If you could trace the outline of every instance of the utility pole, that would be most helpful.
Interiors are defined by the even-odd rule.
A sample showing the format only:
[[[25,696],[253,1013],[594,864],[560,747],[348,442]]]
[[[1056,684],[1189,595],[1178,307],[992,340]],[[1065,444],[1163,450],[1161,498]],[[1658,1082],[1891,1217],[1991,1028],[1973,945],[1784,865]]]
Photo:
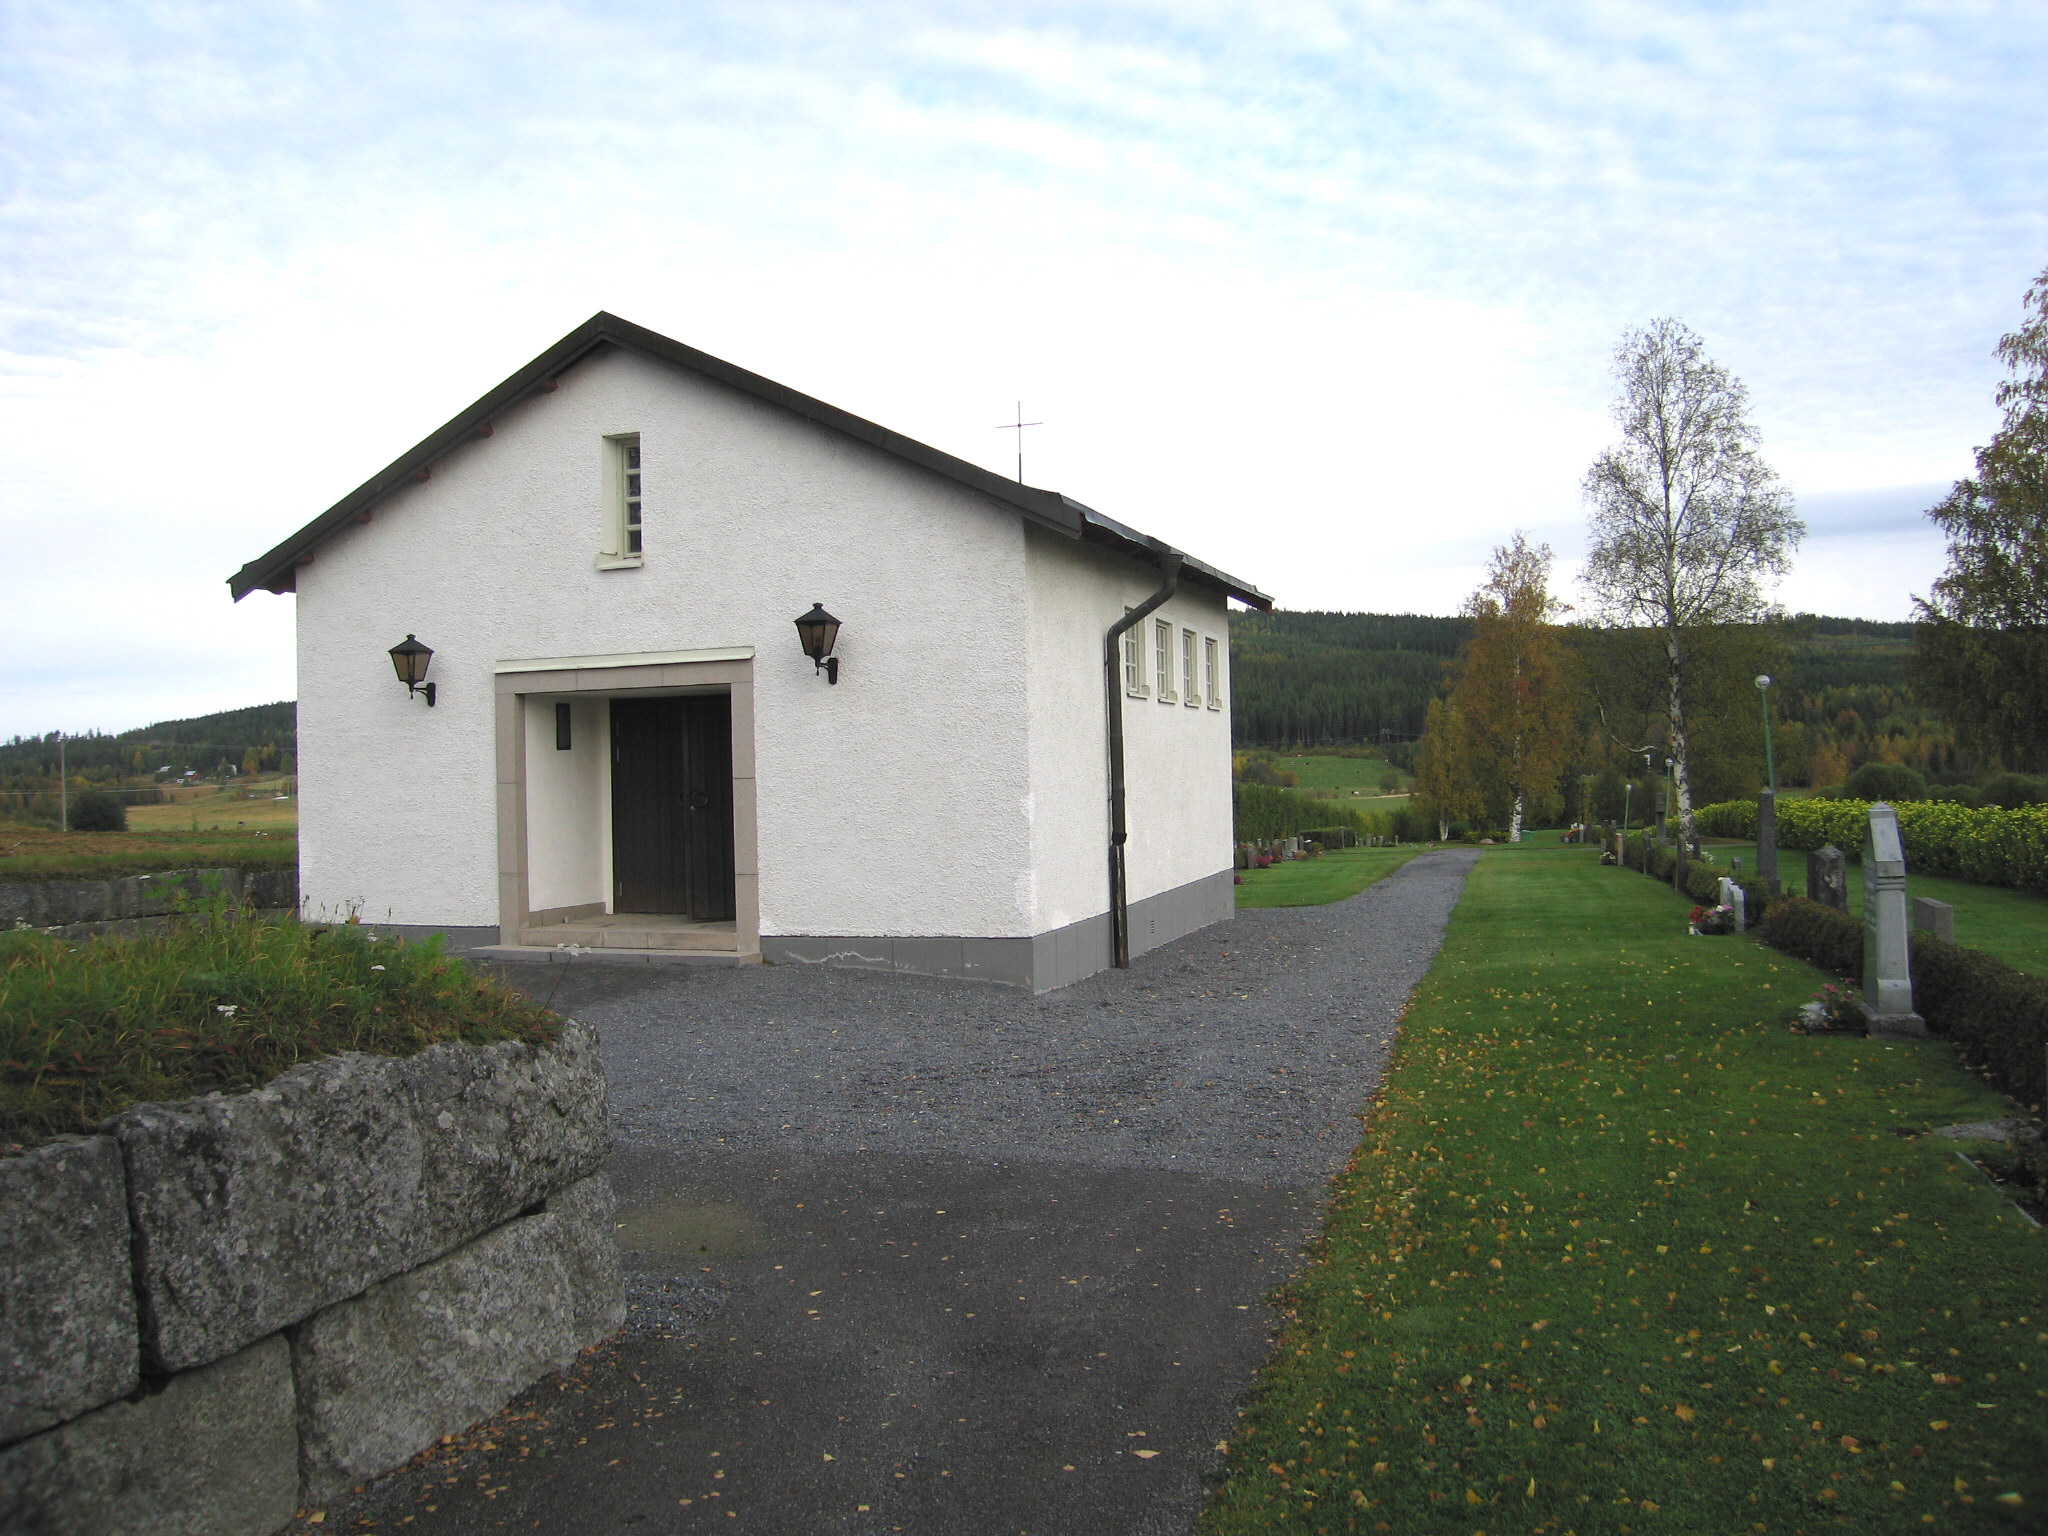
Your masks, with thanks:
[[[1019,484],[1024,483],[1022,446],[1023,442],[1022,432],[1025,428],[1045,424],[1041,421],[1026,422],[1021,418],[1021,400],[1016,407],[1016,420],[1008,424],[999,424],[995,430],[1013,430],[1017,432],[1017,468],[1016,477]]]
[[[57,733],[60,758],[60,830],[68,833],[68,776],[66,764],[66,748],[64,735],[61,731]]]

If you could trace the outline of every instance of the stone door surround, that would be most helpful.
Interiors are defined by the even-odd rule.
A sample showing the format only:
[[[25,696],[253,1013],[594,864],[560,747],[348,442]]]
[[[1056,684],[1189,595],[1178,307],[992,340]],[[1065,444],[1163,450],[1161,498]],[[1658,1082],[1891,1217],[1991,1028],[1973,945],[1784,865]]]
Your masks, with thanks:
[[[759,953],[759,878],[755,783],[753,646],[657,652],[623,653],[498,661],[495,667],[495,741],[500,945],[520,946],[532,915],[529,896],[525,701],[529,695],[586,694],[607,695],[700,690],[726,692],[731,696],[735,889],[735,939],[740,956]]]

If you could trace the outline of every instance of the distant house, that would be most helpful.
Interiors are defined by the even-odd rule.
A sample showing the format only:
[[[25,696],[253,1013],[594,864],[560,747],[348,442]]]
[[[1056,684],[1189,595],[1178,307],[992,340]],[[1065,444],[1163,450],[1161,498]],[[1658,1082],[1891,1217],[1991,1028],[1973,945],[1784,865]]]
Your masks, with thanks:
[[[1228,599],[1267,609],[1262,592],[1059,494],[1015,483],[606,313],[597,315],[229,581],[233,592],[297,593],[301,887],[309,908],[540,956],[570,945],[619,954],[857,965],[1057,987],[1115,963],[1120,926],[1134,954],[1232,914]],[[386,652],[411,635],[433,654],[418,694],[401,685]],[[823,661],[800,644],[799,617],[840,623]],[[1114,820],[1128,818],[1121,891]]]

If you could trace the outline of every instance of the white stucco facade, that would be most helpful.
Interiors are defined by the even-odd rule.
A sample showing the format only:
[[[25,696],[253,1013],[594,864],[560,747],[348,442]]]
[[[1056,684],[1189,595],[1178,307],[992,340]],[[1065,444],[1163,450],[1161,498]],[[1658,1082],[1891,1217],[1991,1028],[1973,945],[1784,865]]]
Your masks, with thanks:
[[[495,408],[485,437],[470,433],[311,544],[284,568],[297,593],[302,891],[310,911],[414,928],[495,929],[515,948],[535,915],[609,911],[613,889],[609,700],[714,693],[731,696],[736,949],[773,958],[880,963],[1053,984],[1092,969],[1096,940],[1076,938],[1054,965],[1044,936],[1101,922],[1106,911],[1107,783],[1102,652],[1104,629],[1159,588],[1160,571],[1127,551],[1043,527],[981,490],[656,355],[599,344],[537,390]],[[1199,885],[1210,913],[1231,866],[1228,695],[1217,706],[1125,698],[1132,904]],[[605,456],[621,434],[638,434],[645,552],[637,567],[599,558],[614,545]],[[1218,585],[1186,582],[1156,617],[1227,658],[1226,599]],[[836,686],[800,652],[791,621],[817,601],[841,619]],[[409,632],[433,647],[433,708],[397,685],[384,651]],[[1040,944],[1018,975],[1017,942]]]

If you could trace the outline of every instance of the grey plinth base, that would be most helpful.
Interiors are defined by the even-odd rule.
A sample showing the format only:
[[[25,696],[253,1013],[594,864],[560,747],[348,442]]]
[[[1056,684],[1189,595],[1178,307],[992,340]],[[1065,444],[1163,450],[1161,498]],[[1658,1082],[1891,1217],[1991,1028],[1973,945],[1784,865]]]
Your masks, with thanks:
[[[1865,1005],[1860,1005],[1869,1035],[1874,1038],[1923,1038],[1929,1034],[1923,1018],[1916,1013],[1879,1013]]]

